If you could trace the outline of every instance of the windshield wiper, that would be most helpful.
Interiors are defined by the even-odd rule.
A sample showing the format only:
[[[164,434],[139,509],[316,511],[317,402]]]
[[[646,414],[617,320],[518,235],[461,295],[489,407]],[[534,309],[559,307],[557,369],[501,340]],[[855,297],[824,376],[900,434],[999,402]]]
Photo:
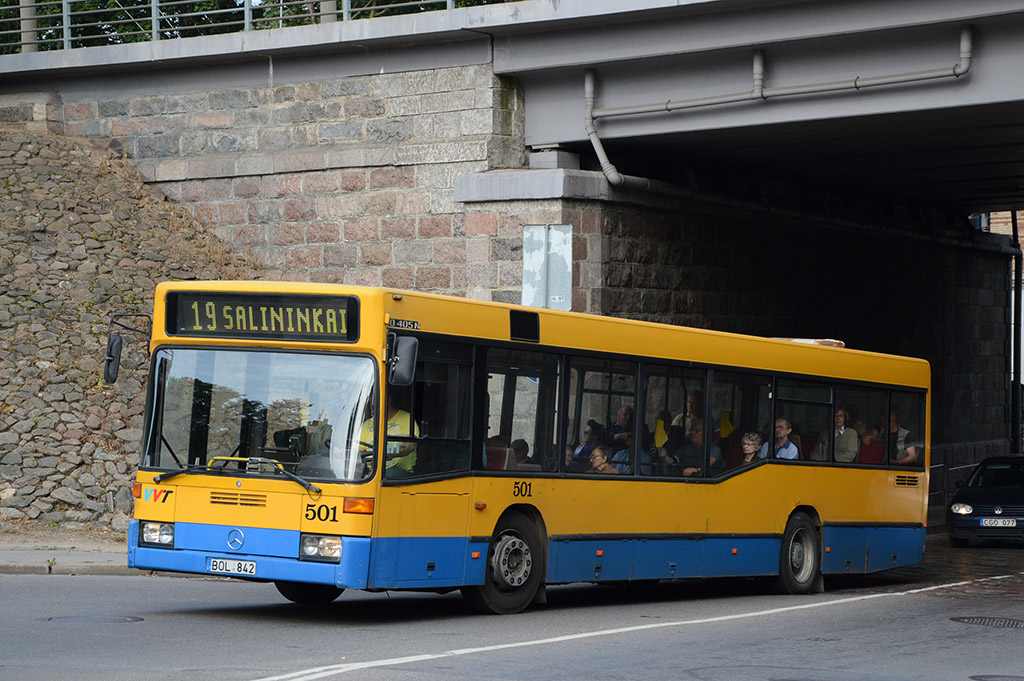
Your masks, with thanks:
[[[262,457],[250,457],[246,459],[239,459],[247,462],[247,469],[253,465],[269,464],[286,477],[300,485],[310,493],[321,494],[321,489],[312,483],[306,480],[300,476],[285,469],[283,465],[278,461],[273,459]]]
[[[191,465],[181,469],[160,474],[152,480],[155,484],[178,475],[203,471],[211,472],[213,471],[224,472],[224,465],[215,467],[213,463],[219,462],[237,461],[246,463],[246,471],[249,472],[253,469],[263,464],[268,464],[287,478],[295,482],[312,494],[319,494],[323,491],[317,486],[298,475],[285,469],[281,463],[273,459],[261,457],[213,457],[208,465]]]
[[[158,475],[153,480],[154,483],[158,483],[181,474],[192,473],[199,471],[208,471],[213,470],[210,466],[196,465],[190,465],[183,468]]]

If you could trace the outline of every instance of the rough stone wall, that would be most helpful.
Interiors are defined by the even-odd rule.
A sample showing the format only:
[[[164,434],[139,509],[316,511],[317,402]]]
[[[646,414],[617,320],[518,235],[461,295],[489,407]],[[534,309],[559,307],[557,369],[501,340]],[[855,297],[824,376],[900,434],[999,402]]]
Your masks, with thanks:
[[[109,315],[115,312],[151,312],[154,284],[165,279],[251,278],[253,271],[243,259],[235,256],[178,207],[144,186],[133,167],[119,159],[119,155],[78,140],[37,132],[0,128],[0,520],[30,518],[55,523],[126,529],[132,506],[131,491],[141,438],[148,345],[143,337],[126,335],[121,377],[112,387],[101,380]]]
[[[144,176],[172,199],[188,205],[202,224],[238,249],[251,252],[261,264],[265,278],[399,287],[483,298],[506,299],[514,286],[511,275],[517,254],[502,241],[488,215],[468,214],[452,199],[455,176],[497,168],[520,168],[524,163],[522,97],[513,84],[494,76],[490,64],[359,77],[302,84],[67,104],[64,108],[66,132],[104,140],[133,159]]]

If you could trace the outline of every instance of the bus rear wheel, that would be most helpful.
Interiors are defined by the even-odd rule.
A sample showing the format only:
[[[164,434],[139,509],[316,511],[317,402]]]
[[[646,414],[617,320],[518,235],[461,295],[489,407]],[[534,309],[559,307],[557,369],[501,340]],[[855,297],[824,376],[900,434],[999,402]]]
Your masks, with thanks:
[[[777,587],[780,592],[790,594],[804,594],[822,591],[821,558],[820,544],[817,531],[809,516],[803,513],[795,513],[788,520],[783,538],[780,556],[780,571],[777,580]]]
[[[282,596],[295,603],[310,605],[326,604],[333,601],[341,595],[343,589],[331,585],[281,581],[274,581],[275,586]]]
[[[534,600],[541,585],[544,571],[541,539],[534,524],[523,513],[509,512],[500,521],[490,543],[483,585],[462,587],[462,594],[474,610],[489,614],[513,614],[522,611]]]

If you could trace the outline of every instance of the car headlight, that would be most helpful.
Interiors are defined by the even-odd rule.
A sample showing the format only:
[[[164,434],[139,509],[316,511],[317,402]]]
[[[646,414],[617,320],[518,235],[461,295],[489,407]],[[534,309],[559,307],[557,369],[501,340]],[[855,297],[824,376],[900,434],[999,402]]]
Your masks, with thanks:
[[[152,522],[141,522],[141,542],[145,544],[158,546],[164,548],[173,548],[174,544],[174,527],[173,523]]]
[[[340,537],[308,534],[303,534],[300,538],[300,559],[333,562],[339,562],[342,550],[342,541]]]
[[[973,513],[973,509],[970,505],[962,503],[953,503],[950,508],[951,512],[955,514],[965,515]]]

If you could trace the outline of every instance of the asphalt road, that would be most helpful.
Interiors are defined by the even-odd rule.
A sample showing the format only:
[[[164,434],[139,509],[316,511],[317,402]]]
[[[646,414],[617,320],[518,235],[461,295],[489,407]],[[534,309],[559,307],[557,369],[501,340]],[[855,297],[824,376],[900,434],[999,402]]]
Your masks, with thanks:
[[[331,606],[311,608],[285,602],[272,586],[212,578],[26,575],[0,575],[0,679],[112,679],[288,680],[337,679],[448,681],[459,679],[638,679],[818,681],[872,681],[929,680],[1024,681],[1024,550],[1003,548],[932,552],[922,565],[869,577],[831,579],[824,594],[802,597],[767,594],[763,582],[748,579],[674,583],[646,589],[583,585],[550,588],[548,605],[508,617],[469,614],[458,595],[347,593]]]

